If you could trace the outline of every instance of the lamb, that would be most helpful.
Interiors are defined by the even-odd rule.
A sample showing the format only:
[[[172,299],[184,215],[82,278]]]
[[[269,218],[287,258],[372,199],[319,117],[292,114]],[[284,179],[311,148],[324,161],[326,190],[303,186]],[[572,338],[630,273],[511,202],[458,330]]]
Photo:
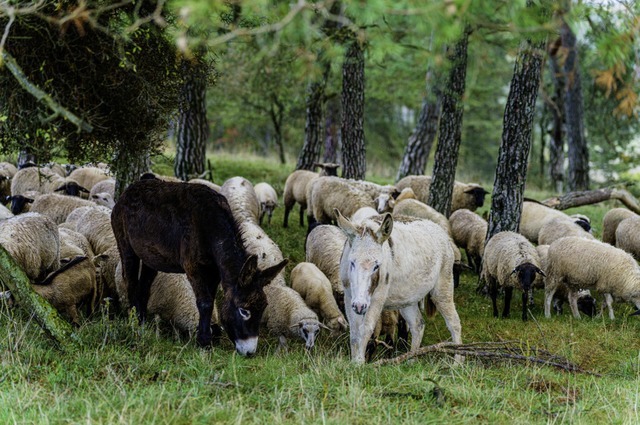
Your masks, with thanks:
[[[253,186],[248,180],[242,177],[234,177],[225,181],[222,186],[220,193],[226,197],[234,217],[240,222],[247,220],[259,225],[260,207],[260,203]]]
[[[550,245],[548,255],[549,264],[545,286],[545,317],[551,317],[551,304],[553,296],[559,287],[563,285],[567,286],[569,304],[575,318],[579,319],[580,315],[577,305],[577,292],[582,289],[594,289],[604,295],[604,299],[609,311],[609,316],[611,320],[615,318],[612,305],[613,298],[619,298],[631,302],[640,310],[640,267],[631,255],[620,249],[599,241],[575,237],[566,237],[557,240]]]
[[[368,206],[372,208],[376,207],[375,203],[367,193],[355,188],[343,179],[336,177],[323,176],[316,179],[310,184],[309,191],[307,195],[309,220],[310,223],[316,222],[323,224],[330,224],[335,220],[334,210],[339,208],[344,216],[350,217],[360,208]]]
[[[590,230],[590,225],[587,217],[580,215],[573,217],[535,201],[530,201],[524,200],[522,210],[518,232],[526,237],[531,243],[539,244],[539,234],[541,229],[547,222],[556,218],[574,222],[588,231]]]
[[[451,208],[451,212],[461,209],[466,209],[473,211],[483,206],[485,197],[488,192],[478,184],[472,183],[462,183],[455,180],[452,195]],[[396,183],[396,188],[401,191],[409,186],[413,190],[418,200],[426,204],[428,202],[430,183],[431,185],[431,176],[424,176],[413,175],[405,177]]]
[[[375,207],[378,213],[388,212],[393,208],[389,205],[390,201],[400,194],[400,192],[394,185],[381,185],[371,182],[363,180],[347,179],[341,179],[355,188],[368,194],[375,203]]]
[[[57,226],[51,219],[41,214],[31,212],[19,215],[0,221],[0,243],[8,252],[32,282],[42,281],[47,275],[60,267],[60,240]]]
[[[607,212],[603,218],[602,235],[602,241],[609,244],[616,246],[616,231],[620,222],[630,217],[636,217],[637,215],[633,212],[625,208],[613,208]]]
[[[572,236],[581,237],[588,239],[594,239],[593,235],[584,229],[580,224],[568,217],[557,217],[546,221],[544,225],[540,229],[538,236],[538,243],[542,245],[549,245],[554,241],[562,237]],[[581,219],[580,222],[584,222]]]
[[[30,211],[40,213],[49,217],[57,224],[65,222],[66,218],[74,209],[85,206],[94,206],[95,203],[77,197],[48,193],[40,196],[35,199],[31,207]]]
[[[544,273],[540,268],[540,260],[537,252],[533,245],[522,235],[516,232],[504,231],[491,237],[486,244],[484,251],[481,278],[487,282],[492,300],[494,317],[498,317],[497,300],[498,286],[504,289],[505,301],[502,317],[507,318],[510,314],[510,306],[513,288],[518,288],[522,290],[522,320],[527,321],[528,295],[538,275],[545,277]]]
[[[261,182],[255,185],[254,189],[260,204],[259,224],[262,225],[263,219],[265,214],[269,215],[268,216],[268,224],[270,225],[274,209],[278,206],[278,196],[276,191],[272,186],[265,182]]]
[[[306,257],[306,261],[312,263],[318,267],[329,280],[331,284],[334,297],[341,311],[345,312],[344,303],[344,287],[340,278],[340,259],[347,239],[343,232],[337,227],[332,225],[321,225],[314,228],[307,236],[305,249]]]
[[[317,336],[321,328],[327,328],[318,319],[317,314],[306,305],[301,295],[293,289],[286,286],[279,286],[271,284],[264,287],[264,291],[267,298],[267,305],[262,320],[266,325],[271,334],[279,338],[279,349],[287,349],[287,337],[297,338],[302,339],[305,343],[305,348],[310,351],[313,347]]]
[[[147,305],[147,310],[150,315],[156,315],[162,320],[167,322],[180,331],[193,335],[196,330],[199,319],[199,313],[196,303],[195,294],[191,285],[185,274],[179,273],[169,273],[159,272],[151,285],[149,299]],[[118,262],[115,272],[115,281],[120,307],[129,308],[127,287],[122,276],[122,265]],[[220,321],[217,307],[215,302],[211,320],[214,337],[218,339],[221,335]]]
[[[327,327],[333,331],[343,331],[347,329],[347,323],[345,318],[339,308],[333,295],[331,283],[318,267],[312,263],[302,262],[294,267],[290,275],[291,283],[291,287],[301,295],[307,305],[319,316],[323,318]]]
[[[90,260],[84,256],[78,256],[59,269],[50,274],[43,282],[33,285],[33,289],[40,295],[53,305],[56,309],[69,316],[74,325],[80,325],[80,318],[77,309],[78,306],[84,303],[87,305],[87,314],[91,314],[95,307],[97,290],[96,279],[96,271],[94,266]]]
[[[615,246],[631,254],[637,261],[640,260],[640,216],[636,215],[620,221],[615,232]]]
[[[304,211],[306,210],[308,202],[307,197],[307,193],[310,183],[320,175],[316,172],[305,170],[296,170],[287,177],[285,183],[283,197],[284,209],[285,207],[283,227],[288,227],[288,215],[297,202],[300,206],[300,226],[304,226]]]
[[[476,273],[480,274],[481,269],[482,255],[485,249],[485,241],[488,228],[488,224],[482,217],[467,209],[460,209],[453,212],[449,219],[451,227],[451,233],[454,243],[460,248],[465,250],[469,266],[474,269]]]
[[[90,189],[89,198],[91,200],[97,204],[105,206],[112,209],[115,204],[115,179],[111,178],[108,178],[97,183]]]

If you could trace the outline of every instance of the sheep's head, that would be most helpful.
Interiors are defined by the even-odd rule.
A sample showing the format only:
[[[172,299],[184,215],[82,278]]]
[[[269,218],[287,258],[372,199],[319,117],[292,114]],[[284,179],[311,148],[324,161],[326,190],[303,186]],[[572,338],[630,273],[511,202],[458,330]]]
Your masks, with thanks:
[[[477,208],[478,208],[482,207],[484,203],[485,197],[488,193],[485,189],[479,186],[475,186],[468,189],[463,192],[466,193],[472,196],[474,200],[474,202]]]
[[[529,263],[524,263],[515,267],[511,274],[516,274],[520,286],[523,291],[528,291],[532,286],[537,274],[546,277],[546,276],[542,270],[533,264]]]
[[[321,324],[315,319],[302,319],[298,324],[294,325],[297,329],[298,336],[305,341],[305,348],[310,351],[314,346],[316,338],[320,330]]]
[[[336,333],[341,332],[347,330],[348,326],[346,319],[342,316],[341,315],[334,318],[327,320],[327,326],[332,332]]]

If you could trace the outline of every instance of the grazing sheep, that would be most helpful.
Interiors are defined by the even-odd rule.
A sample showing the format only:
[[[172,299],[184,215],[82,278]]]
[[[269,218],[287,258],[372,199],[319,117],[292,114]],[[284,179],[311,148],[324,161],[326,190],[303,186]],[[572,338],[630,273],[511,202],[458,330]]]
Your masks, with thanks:
[[[531,243],[539,244],[539,234],[541,229],[547,222],[557,218],[560,219],[567,219],[583,227],[586,231],[590,230],[589,218],[579,215],[573,217],[569,216],[561,211],[548,207],[538,202],[525,200],[523,203],[521,217],[518,232],[526,237]]]
[[[30,192],[34,191],[39,193],[46,194],[60,191],[68,195],[75,196],[80,196],[80,193],[86,192],[88,195],[88,190],[70,176],[66,178],[46,167],[30,167],[20,169],[13,178],[11,184],[11,196],[22,195],[24,196],[26,192]]]
[[[357,363],[364,363],[366,349],[383,309],[399,309],[411,332],[411,350],[415,351],[420,347],[425,326],[419,306],[427,299],[427,315],[432,316],[436,309],[441,313],[450,332],[454,343],[461,344],[461,330],[460,321],[453,300],[453,269],[454,255],[447,234],[435,223],[425,220],[413,220],[406,222],[400,219],[394,220],[391,214],[367,220],[357,226],[336,210],[337,223],[347,237],[340,265],[340,276],[345,288],[345,302],[347,318],[349,323],[352,360]]]
[[[95,203],[78,197],[47,193],[36,198],[33,203],[30,210],[32,212],[37,212],[47,216],[53,220],[57,224],[63,223],[74,209],[85,206],[94,206]]]
[[[393,211],[393,216],[402,215],[430,220],[441,226],[451,237],[452,234],[451,225],[449,219],[438,211],[424,203],[415,199],[408,198],[396,202]]]
[[[333,295],[331,283],[318,267],[312,263],[302,262],[292,269],[290,276],[291,282],[291,287],[301,295],[307,305],[319,316],[323,318],[327,327],[334,331],[342,331],[347,329],[347,323],[345,318],[339,308]]]
[[[94,257],[94,253],[89,242],[85,236],[74,230],[62,227],[59,224],[58,229],[60,240],[60,260],[61,264],[64,264],[79,256],[85,256],[91,259]]]
[[[0,243],[8,252],[32,282],[42,281],[48,274],[60,268],[60,240],[57,226],[51,219],[41,214],[31,212],[22,214],[0,221]]]
[[[254,189],[258,199],[260,206],[259,224],[262,225],[263,220],[265,213],[268,215],[268,224],[270,225],[274,209],[278,206],[278,196],[276,191],[272,186],[265,182],[261,182],[255,185]]]
[[[460,248],[465,250],[469,266],[479,275],[481,270],[482,255],[485,249],[485,241],[489,223],[477,214],[467,209],[460,209],[453,212],[449,219],[451,227],[451,235],[455,244]]]
[[[201,184],[207,186],[213,190],[219,193],[220,193],[221,189],[222,188],[218,185],[210,181],[203,179],[198,178],[194,178],[189,180],[188,183]]]
[[[151,285],[149,299],[147,305],[147,310],[150,315],[157,315],[160,319],[169,323],[177,329],[190,335],[195,333],[199,320],[199,313],[196,303],[195,293],[185,274],[177,273],[167,273],[159,272]],[[115,284],[121,308],[129,308],[128,293],[122,274],[122,265],[118,262],[115,272]],[[214,337],[218,339],[221,335],[219,315],[215,302],[211,320]]]
[[[629,253],[638,261],[640,260],[640,216],[636,215],[620,221],[615,232],[615,246]]]
[[[549,245],[554,241],[560,238],[569,236],[582,237],[588,239],[594,239],[593,235],[587,231],[573,219],[568,217],[557,217],[547,221],[540,229],[538,236],[538,243],[541,245]],[[584,222],[579,219],[580,224]]]
[[[29,212],[31,205],[37,197],[41,195],[41,193],[36,191],[27,191],[20,195],[13,195],[5,197],[4,200],[5,203],[10,203],[10,211],[15,215],[25,212]]]
[[[74,170],[70,173],[68,177],[77,182],[81,186],[89,191],[99,182],[104,180],[111,179],[111,178],[107,170],[101,168],[95,167],[82,167]]]
[[[341,311],[345,312],[344,301],[344,288],[340,276],[340,259],[347,239],[343,232],[336,226],[330,225],[321,225],[314,228],[307,236],[305,249],[306,257],[306,261],[312,263],[318,267],[331,283],[333,295]]]
[[[76,231],[82,234],[89,242],[94,253],[103,253],[116,245],[116,239],[112,228],[110,215],[97,208],[89,208],[79,217],[76,223]]]
[[[120,298],[117,287],[117,280],[119,275],[116,273],[117,267],[120,262],[120,255],[117,246],[115,246],[103,252],[97,254],[94,258],[94,262],[96,265],[97,278],[101,302],[106,299],[110,300],[116,311],[126,307],[121,306],[119,302]]]
[[[481,278],[487,282],[492,300],[494,317],[498,317],[497,301],[498,287],[503,288],[505,295],[505,299],[502,317],[507,318],[510,313],[510,306],[513,288],[522,289],[522,320],[527,321],[528,296],[538,275],[545,277],[544,273],[540,268],[540,260],[537,252],[532,243],[519,233],[507,231],[503,231],[495,235],[487,242],[484,250],[482,267]]]
[[[340,209],[345,216],[350,217],[360,208],[368,206],[375,209],[375,203],[368,194],[352,186],[343,178],[324,176],[314,179],[310,185],[308,196],[307,194],[309,222],[315,222],[323,224],[330,224],[335,220],[334,209]]]
[[[223,183],[220,193],[226,197],[234,217],[241,223],[247,220],[259,225],[260,207],[260,203],[253,186],[250,181],[242,177],[232,177]]]
[[[286,349],[287,345],[287,337],[298,338],[305,342],[305,347],[308,351],[313,348],[317,336],[321,328],[325,326],[320,323],[315,312],[308,307],[299,293],[293,289],[286,286],[268,285],[264,287],[264,291],[267,298],[267,306],[264,312],[263,320],[271,334],[279,338],[279,349]]]
[[[551,317],[551,306],[553,295],[561,285],[567,286],[569,304],[575,318],[581,318],[577,305],[577,293],[583,289],[593,289],[604,295],[604,301],[608,307],[610,320],[615,318],[612,305],[613,298],[620,299],[631,302],[640,310],[640,267],[631,255],[620,249],[599,241],[575,237],[566,237],[557,240],[550,245],[548,253],[549,264],[545,286],[545,317]]]
[[[603,218],[602,237],[603,242],[616,246],[616,230],[621,221],[631,217],[638,217],[635,213],[625,208],[613,208],[606,213]]]
[[[80,325],[80,317],[76,308],[83,303],[87,305],[87,315],[91,314],[95,307],[97,290],[96,279],[96,270],[92,262],[86,256],[78,256],[66,264],[61,268],[48,275],[46,279],[41,283],[32,285],[35,291],[53,305],[56,309],[69,316],[74,325]]]
[[[242,235],[243,235],[244,247],[248,254],[257,256],[258,260],[258,268],[265,269],[280,264],[284,261],[284,257],[280,248],[266,233],[259,225],[248,220],[240,223],[239,227]],[[285,286],[284,270],[282,270],[274,276],[271,282],[272,285]]]
[[[462,183],[455,180],[452,194],[451,207],[451,212],[461,209],[466,209],[473,211],[483,206],[487,191],[479,185],[474,183]],[[431,176],[422,176],[412,175],[405,177],[396,183],[396,188],[401,191],[408,187],[412,189],[417,199],[426,204],[428,201],[430,184],[431,184]]]
[[[304,226],[304,211],[306,210],[308,202],[307,197],[307,192],[312,181],[320,175],[316,172],[305,170],[296,170],[287,177],[285,183],[283,197],[284,209],[285,207],[283,227],[288,227],[288,218],[290,212],[297,202],[300,206],[300,226]]]
[[[380,213],[391,211],[390,201],[399,195],[400,191],[393,185],[381,185],[371,182],[363,180],[347,179],[342,179],[342,180],[355,188],[368,194],[374,202],[376,210]]]

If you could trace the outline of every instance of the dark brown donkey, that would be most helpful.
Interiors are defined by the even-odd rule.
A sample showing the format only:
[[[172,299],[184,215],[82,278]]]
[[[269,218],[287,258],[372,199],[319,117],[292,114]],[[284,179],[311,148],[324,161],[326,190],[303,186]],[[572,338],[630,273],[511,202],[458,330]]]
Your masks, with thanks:
[[[144,323],[151,284],[158,271],[170,273],[186,273],[194,291],[200,316],[197,331],[197,343],[202,346],[210,345],[212,338],[210,324],[214,300],[218,285],[221,281],[224,296],[221,308],[221,318],[222,324],[240,354],[247,356],[256,352],[259,324],[267,302],[262,288],[277,275],[285,265],[287,260],[264,270],[257,269],[257,256],[249,256],[243,246],[242,239],[225,197],[203,185],[195,184],[167,182],[151,178],[131,184],[122,194],[112,211],[112,223],[123,267],[123,276],[128,288],[128,295],[131,307],[136,309],[140,321]]]

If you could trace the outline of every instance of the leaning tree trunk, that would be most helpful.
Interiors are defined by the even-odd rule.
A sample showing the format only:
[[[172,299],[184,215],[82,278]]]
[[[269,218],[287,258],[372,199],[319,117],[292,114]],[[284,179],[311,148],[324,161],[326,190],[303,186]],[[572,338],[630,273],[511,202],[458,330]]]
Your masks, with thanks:
[[[420,115],[415,129],[409,138],[396,178],[396,182],[407,175],[423,175],[425,171],[431,148],[437,133],[441,107],[441,94],[437,87],[436,79],[431,68],[426,73],[427,89],[430,93],[423,99]]]
[[[186,78],[181,94],[179,115],[176,124],[176,155],[174,165],[174,175],[184,181],[196,177],[200,177],[205,173],[206,153],[206,144],[209,131],[206,114],[206,66],[191,62],[185,59],[182,68]]]
[[[62,349],[70,349],[78,346],[79,341],[77,337],[73,332],[71,324],[63,319],[51,304],[35,292],[32,287],[28,277],[24,272],[16,263],[11,256],[1,244],[0,247],[0,283],[10,290],[12,295],[20,306],[33,315],[36,320],[45,331],[57,344]]]
[[[462,36],[448,55],[449,60],[452,64],[447,82],[442,95],[442,112],[439,125],[437,150],[435,154],[434,165],[428,200],[429,205],[447,217],[450,215],[452,194],[460,144],[463,113],[462,97],[464,93],[467,63],[467,49],[470,30],[467,26]]]
[[[324,69],[321,79],[310,83],[307,90],[306,109],[305,135],[303,147],[297,162],[296,169],[314,170],[314,164],[318,162],[322,145],[323,133],[323,106],[325,99],[325,90],[330,69],[330,63],[324,63]]]
[[[364,179],[366,171],[366,162],[364,132],[363,122],[364,118],[364,90],[365,86],[364,75],[364,51],[359,41],[354,37],[348,46],[343,66],[342,101],[342,117],[341,132],[343,148],[342,156],[343,160],[343,178]]]
[[[554,95],[548,103],[548,105],[552,112],[553,120],[549,150],[549,173],[551,182],[556,192],[563,193],[564,175],[564,136],[563,132],[564,116],[564,79],[557,59],[557,48],[553,47],[549,53],[549,66],[554,87]]]
[[[327,103],[325,118],[325,131],[324,148],[323,163],[336,163],[338,159],[338,154],[340,150],[341,143],[340,132],[340,102],[337,96],[331,97]]]
[[[498,157],[496,173],[493,188],[492,199],[487,236],[487,241],[494,235],[502,231],[517,231],[519,226],[527,171],[527,164],[531,143],[531,134],[533,129],[535,106],[541,74],[543,42],[532,43],[528,40],[523,43],[517,56],[504,115],[502,139]]]
[[[566,53],[563,69],[565,84],[565,92],[564,103],[567,132],[568,156],[569,162],[567,183],[569,191],[585,190],[589,189],[589,154],[584,132],[584,122],[583,99],[581,87],[581,80],[576,42],[576,38],[570,27],[563,21],[560,30],[562,46]]]

